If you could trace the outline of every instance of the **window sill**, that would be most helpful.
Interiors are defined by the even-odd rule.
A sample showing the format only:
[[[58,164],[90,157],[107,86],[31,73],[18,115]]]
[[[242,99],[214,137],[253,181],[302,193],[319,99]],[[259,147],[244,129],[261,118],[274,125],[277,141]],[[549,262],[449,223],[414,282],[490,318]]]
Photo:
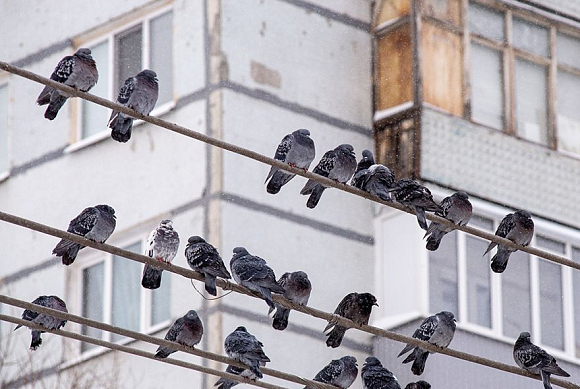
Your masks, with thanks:
[[[160,117],[166,114],[171,111],[175,108],[176,104],[174,100],[172,100],[160,106],[155,108],[149,115],[150,116]],[[135,120],[132,127],[136,127],[146,122],[142,120]]]
[[[69,154],[87,147],[101,142],[106,139],[110,137],[110,133],[107,129],[97,133],[87,138],[81,140],[70,145],[64,149],[64,154]]]

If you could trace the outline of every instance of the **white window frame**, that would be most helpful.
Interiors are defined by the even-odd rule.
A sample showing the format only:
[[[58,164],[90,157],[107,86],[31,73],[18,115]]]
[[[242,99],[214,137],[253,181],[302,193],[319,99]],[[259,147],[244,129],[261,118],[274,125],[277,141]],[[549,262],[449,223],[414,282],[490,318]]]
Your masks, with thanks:
[[[9,178],[11,174],[12,158],[11,151],[12,139],[12,131],[10,131],[11,125],[11,110],[12,104],[10,104],[11,92],[10,87],[9,79],[7,76],[4,80],[0,79],[0,88],[5,87],[7,88],[7,95],[8,99],[7,104],[7,119],[6,123],[8,131],[6,140],[7,142],[7,170],[0,171],[0,183],[4,181]]]

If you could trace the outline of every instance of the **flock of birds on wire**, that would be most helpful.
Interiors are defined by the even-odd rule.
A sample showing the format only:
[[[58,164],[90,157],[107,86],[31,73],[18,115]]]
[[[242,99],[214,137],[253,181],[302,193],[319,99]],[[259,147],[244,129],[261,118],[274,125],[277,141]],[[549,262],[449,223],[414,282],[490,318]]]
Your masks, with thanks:
[[[454,229],[434,222],[427,224],[425,212],[432,212],[459,225],[466,225],[472,216],[472,206],[466,193],[461,191],[445,198],[437,205],[428,189],[410,178],[397,180],[388,167],[375,163],[372,152],[364,149],[361,160],[357,164],[353,146],[343,144],[326,152],[314,169],[314,173],[345,184],[350,180],[352,185],[388,202],[395,201],[413,210],[422,229],[426,230],[427,250],[437,250],[443,237]],[[262,295],[269,308],[268,316],[274,311],[273,328],[283,330],[287,327],[290,310],[273,303],[272,293],[280,294],[292,302],[303,305],[308,303],[312,286],[305,271],[285,272],[277,281],[274,272],[263,258],[250,254],[244,247],[234,247],[229,272],[216,248],[199,236],[191,236],[184,251],[188,266],[204,275],[206,293],[216,296],[216,278],[233,279],[239,284]],[[224,348],[228,356],[248,366],[244,368],[228,365],[227,372],[254,380],[262,378],[260,368],[270,361],[263,349],[263,344],[241,325],[225,338]],[[52,73],[51,79],[85,92],[90,90],[98,80],[97,67],[88,48],[80,48],[74,55],[63,58]],[[531,343],[529,332],[522,332],[514,345],[513,356],[517,365],[531,373],[541,375],[545,389],[551,388],[550,375],[569,376],[546,351]],[[116,227],[115,210],[107,204],[85,209],[70,222],[67,231],[99,243],[106,242]],[[154,107],[158,97],[158,83],[155,72],[145,69],[133,77],[127,78],[116,101],[144,115],[148,115]],[[274,159],[307,171],[315,157],[315,147],[308,130],[300,129],[284,137],[276,150]],[[444,311],[426,318],[412,336],[445,349],[452,341],[456,326],[453,313]],[[170,220],[164,220],[148,237],[146,255],[158,261],[170,264],[178,251],[179,237]],[[495,234],[524,246],[530,245],[535,226],[528,211],[519,210],[507,215],[501,222]],[[173,322],[164,339],[193,348],[200,343],[203,333],[203,325],[195,309]],[[358,376],[358,366],[355,357],[347,356],[332,361],[317,374],[314,380],[347,389]],[[372,308],[378,302],[373,294],[353,292],[345,296],[333,313],[349,319],[359,325],[368,324]],[[365,389],[401,389],[397,379],[376,357],[367,357],[360,375]],[[38,105],[49,104],[44,116],[52,121],[70,95],[46,85],[37,100]],[[130,138],[133,118],[114,110],[108,123],[112,138],[120,142],[127,142]],[[411,352],[402,363],[413,362],[411,370],[416,375],[422,375],[430,351],[407,344],[398,356]],[[21,318],[50,330],[62,328],[67,321],[26,309]],[[268,193],[275,194],[294,177],[294,173],[272,167],[266,179]],[[52,251],[66,265],[72,264],[83,245],[62,239]],[[315,208],[327,186],[310,179],[301,190],[300,194],[309,195],[306,207]],[[328,347],[339,347],[347,328],[331,320],[324,330]],[[517,250],[500,244],[491,261],[491,270],[501,274],[506,268],[510,254]],[[163,269],[145,264],[141,285],[149,289],[160,288]],[[31,303],[67,312],[65,301],[56,296],[40,296]],[[35,350],[42,342],[41,331],[32,330],[31,350]],[[239,383],[222,377],[215,384],[220,389],[228,389]],[[177,350],[160,346],[155,354],[156,358],[165,358]],[[406,389],[424,389],[432,387],[426,381],[407,384]],[[498,245],[491,241],[484,255]]]

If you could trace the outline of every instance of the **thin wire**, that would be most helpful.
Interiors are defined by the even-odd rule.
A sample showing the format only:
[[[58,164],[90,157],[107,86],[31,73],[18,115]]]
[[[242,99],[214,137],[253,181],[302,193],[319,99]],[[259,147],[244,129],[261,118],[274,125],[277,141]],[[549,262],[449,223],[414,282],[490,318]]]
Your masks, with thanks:
[[[397,203],[384,201],[379,198],[352,186],[340,183],[328,178],[295,167],[245,148],[209,136],[153,116],[145,116],[124,106],[106,99],[84,92],[7,63],[0,61],[0,69],[65,92],[108,108],[122,112],[133,117],[186,136],[255,160],[262,163],[311,179],[326,186],[333,187],[395,209],[409,213],[414,214],[412,210]],[[549,260],[575,269],[580,270],[580,262],[575,262],[567,258],[532,247],[519,245],[509,240],[469,226],[459,226],[448,220],[428,212],[425,218],[451,228],[459,230],[475,236]]]
[[[212,298],[205,297],[203,293],[199,291],[193,282],[193,279],[190,279],[190,282],[193,287],[198,294],[204,299],[209,301],[218,300],[232,293],[233,293],[233,291],[229,291],[228,293],[223,294],[220,296]]]

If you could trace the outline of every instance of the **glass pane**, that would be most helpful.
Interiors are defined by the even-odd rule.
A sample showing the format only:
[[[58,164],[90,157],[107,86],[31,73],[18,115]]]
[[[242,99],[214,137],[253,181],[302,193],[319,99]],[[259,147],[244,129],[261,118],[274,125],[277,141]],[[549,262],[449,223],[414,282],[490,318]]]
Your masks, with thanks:
[[[538,25],[518,18],[513,18],[513,46],[527,52],[547,57],[549,56],[549,32],[547,28]]]
[[[540,293],[541,340],[542,344],[560,349],[564,349],[563,330],[563,315],[561,266],[554,263],[539,259]]]
[[[573,302],[574,310],[574,320],[575,342],[575,355],[580,358],[580,272],[576,271],[573,271],[573,284],[574,298]],[[572,253],[572,259],[576,262],[580,262],[580,248],[573,248]]]
[[[580,40],[563,34],[557,34],[557,58],[558,62],[564,64],[578,68],[580,68]]]
[[[104,287],[104,263],[102,262],[98,264],[87,268],[83,270],[83,293],[82,300],[83,304],[82,309],[82,315],[90,319],[98,321],[103,321]],[[82,326],[82,334],[100,339],[101,337],[101,330],[86,326]],[[81,343],[81,352],[97,347],[95,345],[87,343]]]
[[[478,122],[497,129],[503,129],[503,118],[504,107],[502,65],[502,56],[501,52],[473,43],[471,46],[471,87],[472,119]]]
[[[540,144],[547,145],[548,141],[547,134],[547,70],[544,66],[538,65],[522,59],[516,59],[515,64],[516,112],[516,123],[518,135],[523,138]]]
[[[81,139],[84,139],[92,135],[107,129],[107,123],[110,113],[109,109],[85,100],[81,100],[82,108]],[[89,91],[91,93],[101,97],[109,99],[109,79],[110,75],[109,62],[109,42],[105,41],[95,46],[90,48],[94,59],[96,61],[99,77],[97,84]]]
[[[565,243],[560,242],[540,235],[536,235],[536,243],[540,248],[555,252],[561,254],[565,254]]]
[[[486,327],[491,328],[491,303],[490,280],[489,254],[482,258],[481,253],[485,251],[489,243],[486,241],[469,236],[466,236],[466,260],[467,282],[468,321]]]
[[[469,225],[475,227],[481,228],[490,231],[494,231],[493,226],[493,220],[482,216],[476,215],[472,215],[472,217],[470,220]]]
[[[114,90],[115,96],[115,100],[120,87],[123,86],[126,79],[134,76],[142,70],[142,29],[140,25],[130,30],[119,34],[116,38],[116,84]]]
[[[557,84],[557,121],[558,149],[578,154],[580,154],[580,77],[564,71],[558,71]]]
[[[172,61],[173,57],[172,52],[172,12],[168,12],[152,20],[150,27],[150,64],[149,68],[157,73],[159,84],[159,94],[157,106],[173,100],[173,93],[172,80],[173,76]]]
[[[171,303],[170,299],[171,285],[171,273],[163,274],[163,281],[160,288],[156,289],[152,291],[151,314],[151,326],[155,325],[170,319],[171,315]]]
[[[526,331],[531,333],[531,303],[530,280],[530,267],[529,254],[519,251],[511,253],[508,268],[501,276],[502,287],[503,323],[503,334],[512,338],[517,338],[520,332]]]
[[[457,260],[457,232],[456,231],[446,235],[437,251],[429,252],[429,256],[430,312],[438,312],[446,310],[457,314],[458,310]]]
[[[490,9],[474,3],[469,3],[469,21],[468,23],[470,32],[482,36],[500,41],[505,41],[505,22],[504,13]]]
[[[8,86],[3,84],[0,88],[0,173],[7,171],[9,169],[8,142],[8,103],[9,105]]]
[[[140,280],[142,266],[137,262],[118,256],[113,256],[113,271],[112,314],[111,319],[113,325],[130,330],[139,331],[140,317],[140,295],[141,291]],[[141,253],[141,243],[136,243],[124,249],[137,253]],[[116,334],[111,334],[112,341],[117,341],[124,337]]]

